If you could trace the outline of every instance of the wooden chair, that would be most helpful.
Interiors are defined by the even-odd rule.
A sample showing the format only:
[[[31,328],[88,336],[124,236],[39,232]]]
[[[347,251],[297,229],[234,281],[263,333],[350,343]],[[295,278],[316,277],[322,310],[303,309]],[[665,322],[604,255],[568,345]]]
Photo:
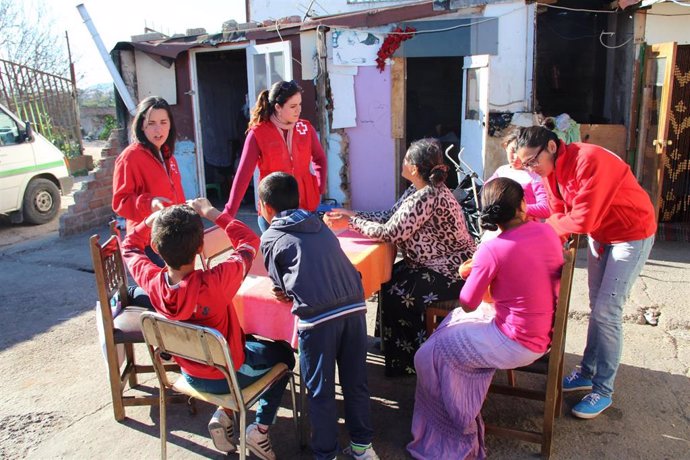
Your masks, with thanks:
[[[212,260],[221,255],[233,249],[232,245],[227,235],[224,230],[216,225],[215,225],[204,230],[204,246],[201,254],[200,255],[201,263],[204,270],[208,270],[210,268]]]
[[[562,414],[562,404],[563,396],[562,389],[565,341],[568,315],[577,248],[579,241],[579,237],[575,236],[568,246],[565,256],[565,262],[562,269],[560,286],[554,320],[553,333],[550,351],[543,357],[528,366],[508,371],[508,385],[492,384],[488,392],[535,400],[544,401],[543,424],[541,432],[531,431],[486,424],[486,434],[508,437],[528,442],[541,444],[541,455],[548,459],[551,453],[554,418]],[[515,371],[546,375],[545,388],[539,390],[516,386]]]
[[[127,383],[131,389],[137,386],[137,374],[154,372],[153,366],[136,364],[133,343],[145,343],[140,328],[139,317],[147,308],[127,305],[127,277],[123,261],[118,237],[114,235],[109,237],[102,246],[99,242],[99,234],[90,237],[90,247],[98,294],[99,312],[103,326],[105,343],[105,351],[115,419],[122,422],[126,417],[125,406],[152,405],[158,404],[158,399],[155,395],[139,396],[125,396],[124,391]],[[120,302],[120,313],[113,317],[112,305]],[[118,351],[118,346],[124,347],[124,359],[121,361]]]
[[[458,299],[453,299],[451,300],[445,300],[432,303],[426,308],[425,315],[425,322],[427,339],[433,332],[447,315],[453,310],[459,306]]]
[[[277,364],[260,379],[244,389],[240,389],[226,340],[219,332],[214,329],[166,319],[157,313],[148,312],[141,315],[141,326],[160,385],[160,424],[161,458],[165,459],[167,439],[165,389],[171,388],[180,393],[230,410],[239,415],[240,427],[239,431],[240,441],[239,455],[242,460],[246,459],[246,418],[249,408],[256,403],[264,392],[286,375],[289,377],[294,421],[296,433],[299,438],[294,381],[293,375],[284,363]],[[214,394],[197,391],[189,385],[184,377],[180,377],[171,385],[161,359],[162,353],[209,365],[221,371],[227,380],[230,392],[226,394]]]

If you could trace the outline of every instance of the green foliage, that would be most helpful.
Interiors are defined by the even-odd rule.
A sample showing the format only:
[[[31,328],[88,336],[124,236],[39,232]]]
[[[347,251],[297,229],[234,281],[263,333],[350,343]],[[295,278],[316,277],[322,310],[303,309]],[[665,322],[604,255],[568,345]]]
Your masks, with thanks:
[[[116,118],[110,115],[106,115],[104,118],[104,125],[102,129],[98,135],[98,140],[107,140],[109,137],[112,130],[117,128],[117,122]]]
[[[115,97],[112,85],[100,84],[84,89],[78,89],[78,99],[80,107],[115,107]]]

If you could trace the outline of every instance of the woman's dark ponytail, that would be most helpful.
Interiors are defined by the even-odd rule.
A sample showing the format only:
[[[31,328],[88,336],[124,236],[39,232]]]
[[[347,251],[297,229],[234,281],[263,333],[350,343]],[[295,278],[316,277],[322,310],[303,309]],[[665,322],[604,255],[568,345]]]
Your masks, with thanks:
[[[251,117],[248,125],[247,132],[253,127],[264,121],[268,120],[270,116],[269,91],[265,90],[260,93],[254,106],[252,110]]]
[[[448,173],[448,166],[444,164],[440,164],[433,167],[430,172],[428,181],[432,186],[436,187],[441,184],[445,183]]]
[[[508,178],[499,177],[492,180],[485,184],[482,190],[482,208],[480,216],[480,225],[482,229],[493,231],[497,230],[499,225],[505,224],[514,218],[521,207],[521,204],[524,198],[524,192],[521,185],[517,182]]]

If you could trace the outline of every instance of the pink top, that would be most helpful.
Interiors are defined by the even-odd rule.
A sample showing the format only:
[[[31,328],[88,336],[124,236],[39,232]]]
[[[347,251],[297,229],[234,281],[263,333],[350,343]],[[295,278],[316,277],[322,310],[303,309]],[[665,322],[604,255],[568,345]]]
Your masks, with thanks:
[[[480,244],[473,258],[472,270],[460,294],[460,304],[475,309],[480,303],[483,296],[490,284],[496,312],[495,321],[499,330],[509,338],[538,353],[544,353],[550,344],[554,310],[558,293],[561,268],[564,262],[560,239],[549,225],[536,222],[528,222],[520,226],[503,232],[495,238]]]
[[[527,215],[536,219],[545,219],[550,216],[550,212],[547,195],[540,176],[527,170],[522,170],[513,168],[509,165],[503,165],[497,169],[493,175],[487,181],[487,182],[497,177],[504,177],[512,179],[519,183],[522,187],[524,191],[524,195],[527,206]]]

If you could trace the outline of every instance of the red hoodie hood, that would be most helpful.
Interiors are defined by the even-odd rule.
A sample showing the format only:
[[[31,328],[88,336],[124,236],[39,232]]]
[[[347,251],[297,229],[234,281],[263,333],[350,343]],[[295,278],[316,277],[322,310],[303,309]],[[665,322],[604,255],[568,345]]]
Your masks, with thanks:
[[[166,269],[161,269],[159,275],[160,281],[156,283],[152,283],[149,296],[156,309],[172,320],[185,321],[190,319],[194,313],[198,305],[198,296],[200,291],[201,279],[197,271],[192,272],[176,285],[169,285]]]

